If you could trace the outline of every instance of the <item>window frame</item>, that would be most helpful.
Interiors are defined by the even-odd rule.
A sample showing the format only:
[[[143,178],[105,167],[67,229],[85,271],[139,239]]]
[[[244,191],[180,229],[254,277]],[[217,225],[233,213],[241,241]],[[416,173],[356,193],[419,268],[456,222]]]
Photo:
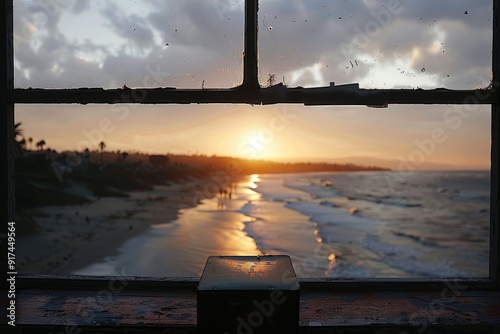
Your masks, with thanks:
[[[7,239],[7,222],[15,222],[14,151],[14,108],[17,103],[28,104],[32,103],[51,104],[68,103],[87,104],[91,103],[100,104],[137,103],[142,104],[204,104],[221,103],[266,104],[343,105],[359,105],[385,107],[390,104],[433,104],[437,105],[454,104],[458,105],[471,103],[491,105],[491,156],[490,245],[489,277],[484,279],[460,279],[455,282],[464,285],[469,289],[500,289],[500,263],[499,212],[498,208],[499,190],[500,108],[499,90],[500,84],[500,0],[493,0],[492,75],[491,85],[485,89],[463,90],[437,89],[360,89],[354,85],[347,85],[312,88],[289,88],[281,84],[263,88],[258,83],[258,50],[257,46],[258,30],[258,0],[245,0],[245,20],[243,70],[243,82],[240,86],[229,89],[186,89],[164,88],[111,89],[93,88],[59,89],[24,89],[14,88],[14,55],[13,0],[5,0],[0,9],[0,27],[0,34],[6,36],[0,57],[1,89],[0,101],[3,114],[3,130],[2,147],[7,155],[5,176],[7,180],[6,198],[2,207],[2,217],[4,221],[3,238]],[[411,280],[407,279],[322,279],[301,279],[301,287],[325,290],[340,289],[414,290],[425,289],[439,289],[450,282],[444,279]],[[26,275],[18,277],[26,284],[43,287],[61,287],[61,281],[65,282],[64,289],[96,280],[105,280],[110,279],[105,277],[51,276]],[[190,287],[197,281],[187,278],[168,281]],[[163,279],[139,279],[141,285],[153,287]],[[7,246],[3,246],[2,251],[7,255]],[[133,282],[135,278],[122,278]]]

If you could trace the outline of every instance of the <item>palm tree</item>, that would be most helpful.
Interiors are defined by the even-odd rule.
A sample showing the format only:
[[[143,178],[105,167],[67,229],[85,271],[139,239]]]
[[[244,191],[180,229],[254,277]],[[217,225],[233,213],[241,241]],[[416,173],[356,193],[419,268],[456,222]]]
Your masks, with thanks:
[[[269,73],[268,79],[267,81],[268,87],[269,87],[273,86],[276,80],[275,78],[275,74],[273,74]]]
[[[43,146],[47,145],[46,144],[46,142],[42,139],[36,143],[36,146],[40,149],[38,150],[43,150]]]
[[[29,149],[31,152],[32,141],[33,143],[33,138],[31,137],[30,136],[28,140],[29,144]]]
[[[19,122],[15,124],[14,129],[14,137],[15,147],[16,151],[22,154],[22,152],[25,147],[26,141],[23,137],[23,131],[20,127],[22,123],[20,122]],[[19,139],[18,141],[18,137],[21,137],[20,141]]]
[[[22,157],[24,150],[25,152],[26,146],[26,139],[24,138],[17,142],[16,143],[16,149]]]
[[[23,131],[20,127],[22,123],[21,122],[17,122],[19,123],[16,123],[14,128],[15,132],[15,138],[16,140],[18,136],[23,136]]]
[[[101,167],[103,164],[103,155],[104,149],[106,146],[104,142],[102,140],[99,144],[99,145],[101,151],[100,155],[101,159]]]

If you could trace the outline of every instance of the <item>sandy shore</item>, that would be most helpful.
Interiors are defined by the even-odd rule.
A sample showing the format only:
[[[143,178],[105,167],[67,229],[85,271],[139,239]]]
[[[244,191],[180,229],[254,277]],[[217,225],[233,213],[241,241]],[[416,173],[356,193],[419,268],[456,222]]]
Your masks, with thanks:
[[[113,276],[117,275],[151,277],[200,277],[208,256],[215,255],[258,255],[263,253],[258,249],[254,239],[245,232],[246,225],[254,220],[240,211],[251,200],[260,196],[249,188],[250,184],[249,180],[241,180],[233,189],[229,197],[229,193],[202,199],[196,207],[186,208],[180,211],[178,218],[166,224],[157,224],[123,243],[115,254],[74,272],[79,275],[102,276]]]
[[[151,225],[168,223],[176,219],[180,209],[194,206],[194,192],[196,188],[202,181],[190,181],[183,183],[157,187],[150,191],[131,192],[128,198],[109,197],[96,199],[91,203],[83,205],[71,206],[45,207],[41,209],[44,217],[33,217],[40,226],[43,232],[24,236],[18,236],[16,251],[18,274],[68,274],[96,262],[105,257],[115,254],[121,245],[129,239],[148,229]]]

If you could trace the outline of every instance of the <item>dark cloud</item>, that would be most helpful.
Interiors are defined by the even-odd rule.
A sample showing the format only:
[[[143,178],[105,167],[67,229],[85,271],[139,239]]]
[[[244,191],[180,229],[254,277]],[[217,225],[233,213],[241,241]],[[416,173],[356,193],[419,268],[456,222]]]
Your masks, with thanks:
[[[16,49],[16,85],[49,87],[90,86],[116,87],[124,82],[131,86],[146,86],[211,87],[229,87],[241,83],[241,58],[243,46],[243,1],[173,1],[145,0],[140,8],[150,8],[146,13],[121,10],[122,2],[109,1],[99,7],[90,7],[89,2],[80,1],[49,11],[39,4],[26,1],[16,2],[15,30],[18,35]],[[411,62],[411,70],[422,77],[451,88],[472,88],[483,82],[476,78],[484,72],[487,77],[491,71],[491,1],[446,0],[438,2],[429,0],[351,1],[335,1],[261,0],[259,15],[259,68],[263,85],[269,74],[275,74],[276,80],[290,84],[293,71],[302,70],[303,76],[294,85],[318,85],[317,74],[322,77],[321,85],[329,82],[344,83],[359,82],[369,77],[376,81],[384,82],[385,78],[370,77],[379,65],[390,66],[419,54]],[[90,39],[69,42],[63,33],[67,28],[60,25],[60,16],[67,12],[82,14],[90,10],[102,15],[108,27],[117,37],[106,45],[98,44]],[[409,73],[401,73],[401,85],[407,84]],[[39,22],[34,30],[27,27],[34,22]],[[39,13],[45,13],[48,19],[43,21]]]
[[[147,0],[69,1],[52,1],[68,4],[63,7],[47,10],[38,1],[18,0],[15,4],[15,65],[16,87],[92,87],[119,88],[125,83],[131,87],[172,86],[194,88],[231,87],[241,83],[243,39],[243,0],[185,0],[181,1]],[[303,75],[293,85],[339,84],[359,82],[384,87],[396,79],[396,86],[416,87],[426,80],[441,86],[456,88],[471,88],[487,83],[487,79],[478,79],[482,73],[487,78],[491,71],[491,0],[401,0],[401,13],[392,14],[387,23],[382,24],[373,13],[383,13],[391,2],[374,0],[341,1],[260,0],[259,25],[259,68],[263,85],[271,72],[278,83],[282,80],[291,85],[293,74],[301,70]],[[325,137],[337,135],[376,152],[379,146],[391,149],[397,158],[398,150],[407,155],[402,145],[405,138],[413,145],[413,139],[426,139],[434,128],[443,126],[443,115],[449,106],[398,106],[381,109],[333,107],[308,109],[298,106],[281,106],[298,117],[290,124],[312,134]],[[106,112],[113,113],[109,106],[30,106],[20,105],[15,116],[45,135],[66,131],[61,146],[74,145],[83,139],[82,129],[91,129]],[[168,106],[134,106],[135,110],[106,141],[114,148],[111,138],[125,150],[138,143],[134,136],[139,133],[138,129],[154,129],[180,120],[203,119],[213,106]],[[477,144],[478,133],[487,136],[490,116],[489,107],[483,106],[466,120],[460,131],[471,131],[470,142]],[[374,23],[384,27],[365,42],[358,34]],[[411,61],[409,71],[398,73],[384,70],[403,60]],[[107,22],[101,36],[96,36],[96,28],[91,24]],[[457,145],[456,153],[466,156],[460,141],[448,140]],[[22,112],[23,108],[33,110],[31,118]],[[344,53],[344,45],[352,47],[352,52]],[[70,22],[75,17],[81,18],[80,22]],[[416,49],[420,56],[411,59]],[[441,44],[432,50],[435,41]],[[230,105],[220,108],[240,108]],[[158,146],[157,137],[151,140]],[[144,110],[152,117],[144,117]],[[456,133],[448,128],[450,136]]]
[[[194,45],[217,49],[222,47],[227,48],[237,47],[241,51],[243,39],[243,23],[244,21],[243,10],[234,10],[223,12],[219,17],[217,9],[211,1],[179,1],[174,3],[168,2],[162,2],[156,10],[148,16],[148,20],[153,26],[170,45]]]
[[[406,0],[401,2],[403,10],[401,14],[403,18],[410,19],[427,23],[449,20],[453,21],[458,20],[463,20],[469,26],[477,28],[479,27],[484,28],[491,27],[493,1],[489,0],[477,0],[473,1],[465,0],[442,0],[438,2],[429,0],[419,1]]]
[[[148,48],[153,46],[153,33],[151,29],[150,24],[144,17],[134,14],[127,16],[120,10],[116,3],[108,2],[103,11],[103,15],[108,21],[109,27],[118,35],[140,48]]]
[[[458,73],[467,68],[479,69],[481,73],[488,75],[491,62],[491,1],[445,1],[437,6],[435,1],[380,1],[366,0],[357,2],[345,1],[330,3],[323,1],[306,1],[275,2],[265,1],[261,6],[261,17],[264,16],[265,22],[261,22],[260,44],[261,58],[261,69],[265,69],[265,73],[277,73],[277,78],[292,70],[319,62],[324,65],[322,71],[325,81],[346,82],[355,82],[368,75],[368,71],[379,64],[391,65],[399,60],[412,58],[412,52],[419,51],[419,57],[413,61],[411,71],[452,88],[474,88],[479,81],[470,78],[462,81],[450,80],[450,73]],[[408,81],[407,74],[402,72],[401,85]],[[302,85],[307,84],[308,77],[304,77],[303,81],[296,84]],[[375,64],[364,62],[375,59]],[[385,78],[381,77],[378,81],[383,82]],[[425,74],[419,71],[425,68]],[[435,47],[437,42],[441,48]],[[390,77],[391,81],[398,78]]]
[[[88,1],[83,1],[79,0],[81,1],[75,1],[75,2],[72,8],[73,13],[78,14],[86,10],[90,9],[90,2]]]

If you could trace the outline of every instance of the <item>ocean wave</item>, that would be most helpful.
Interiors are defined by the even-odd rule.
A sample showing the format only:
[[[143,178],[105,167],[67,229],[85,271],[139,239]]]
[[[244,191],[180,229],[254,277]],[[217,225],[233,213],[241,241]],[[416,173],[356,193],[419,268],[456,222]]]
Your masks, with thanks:
[[[265,184],[263,183],[256,188],[251,190],[261,194],[261,200],[267,201],[284,202],[296,200],[308,199],[311,195],[306,191],[300,189],[290,188],[283,192],[283,187],[287,186],[284,184],[279,184],[275,183]]]
[[[312,183],[307,184],[299,183],[287,182],[283,185],[289,188],[306,192],[310,194],[312,198],[322,199],[325,198],[329,198],[342,197],[341,193],[332,185],[320,185]]]
[[[271,238],[283,238],[284,229],[269,227],[276,222],[287,221],[286,211],[278,214],[271,202],[280,202],[279,207],[290,209],[304,216],[304,224],[308,221],[314,223],[315,235],[323,240],[323,244],[352,251],[343,259],[338,259],[330,274],[336,277],[404,277],[475,277],[482,276],[488,266],[488,258],[482,250],[481,243],[487,244],[487,234],[480,233],[489,221],[483,222],[489,203],[489,192],[486,181],[478,185],[475,179],[471,181],[453,178],[443,180],[447,174],[439,173],[416,173],[414,179],[408,179],[408,185],[389,190],[383,174],[356,175],[352,174],[333,174],[326,177],[311,174],[285,175],[280,178],[275,175],[263,177],[257,191],[264,196],[253,203],[244,204],[240,212],[248,215],[269,218],[268,222],[247,223],[248,232],[257,238],[256,242],[263,247],[272,247]],[[447,226],[451,227],[445,243],[434,237],[434,231],[439,234]],[[477,225],[476,221],[481,222],[481,227],[471,227],[466,224]],[[418,233],[419,229],[425,229],[425,234]],[[266,208],[265,214],[259,204]]]
[[[458,197],[463,199],[484,200],[488,200],[490,199],[490,195],[491,194],[482,192],[478,193],[463,191],[458,189],[454,189],[442,188],[441,187],[437,189],[437,192],[451,197]]]
[[[272,249],[274,250],[278,250],[276,243],[272,239],[266,238],[265,234],[261,231],[259,222],[265,222],[265,220],[261,218],[255,218],[244,222],[244,226],[245,226],[243,230],[248,236],[254,240],[257,247],[260,251]]]
[[[474,277],[473,273],[467,271],[454,268],[451,260],[446,257],[440,257],[425,261],[422,257],[428,253],[407,247],[392,245],[382,241],[378,236],[372,235],[368,235],[363,242],[363,247],[376,253],[381,257],[379,261],[390,266],[404,271],[410,274],[427,277],[440,277],[444,278],[461,277]]]
[[[392,231],[392,233],[396,236],[407,238],[408,238],[425,246],[440,248],[449,248],[446,246],[438,243],[413,234],[403,233],[405,232]]]
[[[377,220],[369,217],[365,217],[359,214],[352,214],[346,211],[340,209],[334,206],[320,205],[314,202],[296,201],[298,202],[288,202],[285,206],[298,212],[306,216],[309,216],[311,221],[324,225],[350,225],[358,227],[368,224],[372,225],[377,222]]]
[[[266,213],[261,210],[258,205],[255,205],[253,201],[249,201],[243,205],[240,209],[235,210],[235,211],[244,215],[248,217],[253,221],[261,220],[265,220]]]
[[[363,247],[367,249],[384,257],[389,256],[395,256],[407,258],[411,258],[419,256],[423,254],[423,252],[418,250],[400,246],[392,245],[388,243],[381,241],[379,237],[374,235],[367,235],[363,242]]]
[[[239,212],[247,216],[250,216],[250,214],[253,210],[255,206],[252,202],[253,201],[249,201],[243,205],[237,212]]]
[[[470,193],[462,191],[461,190],[458,194],[459,197],[466,199],[471,199],[486,200],[490,198],[490,196],[488,195],[484,195],[480,194]]]
[[[375,196],[348,196],[349,201],[350,200],[360,200],[369,202],[377,204],[390,205],[388,206],[407,207],[409,208],[414,207],[422,207],[422,205],[418,203],[406,202],[405,202],[401,200],[392,199],[388,196],[379,197]]]

